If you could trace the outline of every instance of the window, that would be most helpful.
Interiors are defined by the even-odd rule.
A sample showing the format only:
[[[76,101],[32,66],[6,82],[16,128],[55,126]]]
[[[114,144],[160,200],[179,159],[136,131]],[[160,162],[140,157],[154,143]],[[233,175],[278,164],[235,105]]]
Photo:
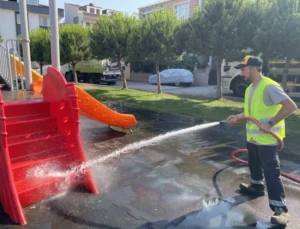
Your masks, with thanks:
[[[73,23],[76,24],[80,23],[79,22],[79,18],[78,17],[74,17],[73,19]]]
[[[16,17],[17,24],[21,24],[20,21],[20,14],[18,13],[17,12]]]
[[[40,22],[40,26],[47,27],[49,27],[50,23],[49,18],[45,17],[41,17],[41,15],[39,19]]]
[[[153,10],[151,9],[146,9],[142,11],[142,16],[145,17],[151,14]]]
[[[27,4],[34,5],[39,5],[39,0],[27,0]]]
[[[95,9],[94,8],[90,8],[90,12],[91,14],[95,14]]]
[[[97,13],[95,14],[100,15],[100,9],[97,9],[96,11]]]
[[[48,26],[48,22],[47,18],[43,18],[43,24],[44,26]]]
[[[184,3],[178,4],[174,6],[174,10],[177,17],[177,19],[188,19],[189,17],[189,5],[187,1],[186,3]]]
[[[113,11],[108,10],[106,14],[110,16],[113,16]]]

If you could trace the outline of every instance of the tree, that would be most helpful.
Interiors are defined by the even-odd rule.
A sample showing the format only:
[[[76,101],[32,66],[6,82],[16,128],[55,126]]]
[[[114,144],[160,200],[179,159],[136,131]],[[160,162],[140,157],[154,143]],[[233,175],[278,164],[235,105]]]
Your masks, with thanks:
[[[247,29],[249,26],[250,19],[255,19],[249,12],[245,18],[246,10],[252,8],[254,3],[252,0],[205,0],[203,4],[204,6],[202,10],[198,10],[193,14],[192,18],[185,23],[177,34],[184,34],[184,38],[181,39],[187,52],[196,53],[200,55],[207,55],[216,57],[217,71],[217,84],[218,84],[216,97],[221,99],[222,95],[221,87],[222,85],[221,76],[221,63],[224,58],[240,54],[244,50],[246,51],[249,46],[249,37],[253,36],[252,31]]]
[[[97,21],[97,26],[92,29],[90,36],[91,42],[91,46],[92,54],[96,57],[100,59],[117,59],[123,82],[123,89],[127,89],[127,84],[123,68],[122,67],[121,61],[128,62],[129,60],[129,38],[137,22],[136,18],[118,12],[111,17],[107,15],[101,15]]]
[[[75,83],[78,83],[78,80],[76,72],[76,64],[81,61],[88,60],[90,59],[90,40],[89,35],[90,27],[85,28],[81,25],[76,24],[70,25],[66,24],[61,26],[59,30],[60,42],[60,49],[61,59],[62,63],[71,63],[72,66],[74,79]]]
[[[172,12],[168,10],[164,9],[155,9],[150,15],[142,19],[137,27],[135,32],[131,35],[131,55],[134,55],[136,59],[138,59],[151,62],[155,64],[157,79],[158,93],[162,93],[160,81],[159,64],[163,64],[175,59],[181,52],[181,46],[176,46],[176,42],[174,34],[176,30],[179,26],[181,21],[176,19],[176,15]]]
[[[280,58],[285,59],[285,65],[283,74],[282,79],[282,85],[285,91],[286,89],[287,79],[289,67],[292,58],[300,58],[300,50],[299,46],[300,40],[300,25],[299,2],[298,0],[268,0],[270,4],[265,4],[263,13],[264,17],[263,22],[258,28],[254,41],[256,48],[262,52],[266,58]]]
[[[38,62],[40,66],[40,71],[42,75],[42,68],[44,64],[48,64],[51,63],[51,58],[50,51],[51,47],[50,46],[50,30],[48,29],[39,28],[39,29],[32,30],[30,33],[30,41],[31,59],[34,61]]]
[[[0,36],[0,43],[4,42],[3,41],[3,39],[1,35]]]

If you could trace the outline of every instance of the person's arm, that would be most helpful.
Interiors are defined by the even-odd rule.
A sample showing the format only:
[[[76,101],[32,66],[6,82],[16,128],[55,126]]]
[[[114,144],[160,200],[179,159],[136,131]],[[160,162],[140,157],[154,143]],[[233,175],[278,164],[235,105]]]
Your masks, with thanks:
[[[274,124],[274,125],[281,121],[282,120],[286,118],[290,115],[297,109],[297,105],[294,102],[294,101],[289,98],[281,102],[282,106],[282,107],[279,111],[271,120]]]
[[[280,87],[271,85],[273,86],[268,86],[268,93],[270,100],[271,104],[268,105],[282,104],[282,107],[276,115],[270,119],[273,123],[274,125],[276,124],[290,115],[297,109],[297,106],[293,101]],[[264,132],[269,131],[271,130],[272,126],[267,123],[265,123],[260,126],[260,130]]]
[[[245,117],[244,112],[236,115],[238,118],[244,118]]]
[[[230,115],[227,119],[228,123],[231,124],[236,124],[238,120],[238,118],[240,118],[244,117],[244,113],[239,113],[241,114],[234,115]]]

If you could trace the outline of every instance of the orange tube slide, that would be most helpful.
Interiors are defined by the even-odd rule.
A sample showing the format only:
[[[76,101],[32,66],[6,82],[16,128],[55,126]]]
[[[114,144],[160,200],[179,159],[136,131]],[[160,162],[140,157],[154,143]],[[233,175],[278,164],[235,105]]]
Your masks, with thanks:
[[[129,114],[122,114],[112,110],[94,98],[82,89],[76,85],[76,90],[78,98],[78,102],[81,113],[86,116],[90,118],[107,124],[111,126],[115,126],[120,127],[126,129],[130,129],[130,127],[135,126],[137,122],[134,116]],[[32,76],[32,83],[33,81],[32,87],[33,91],[37,93],[42,93],[43,83],[43,77],[39,73],[34,70],[31,70]],[[23,62],[20,63],[16,58],[14,62],[12,57],[11,61],[13,69],[16,62],[16,70],[18,74],[23,73],[20,75],[24,76],[24,66]]]

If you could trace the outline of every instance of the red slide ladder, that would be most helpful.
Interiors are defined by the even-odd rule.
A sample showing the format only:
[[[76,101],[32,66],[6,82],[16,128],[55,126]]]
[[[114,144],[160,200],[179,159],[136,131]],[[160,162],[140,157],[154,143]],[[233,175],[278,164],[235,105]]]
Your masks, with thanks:
[[[59,71],[52,67],[48,67],[48,74],[44,76],[43,83],[43,100],[38,100],[11,102],[3,102],[1,90],[0,93],[0,185],[0,202],[5,212],[9,215],[13,222],[23,225],[27,224],[22,208],[38,202],[44,199],[74,188],[82,185],[91,192],[97,194],[98,192],[89,169],[85,169],[81,174],[73,174],[66,179],[65,177],[32,177],[28,176],[28,171],[35,167],[48,164],[54,165],[57,170],[61,171],[69,169],[73,166],[81,164],[87,160],[84,152],[79,134],[79,112],[78,101],[75,89],[75,85],[66,81]],[[48,171],[43,171],[45,175]]]

